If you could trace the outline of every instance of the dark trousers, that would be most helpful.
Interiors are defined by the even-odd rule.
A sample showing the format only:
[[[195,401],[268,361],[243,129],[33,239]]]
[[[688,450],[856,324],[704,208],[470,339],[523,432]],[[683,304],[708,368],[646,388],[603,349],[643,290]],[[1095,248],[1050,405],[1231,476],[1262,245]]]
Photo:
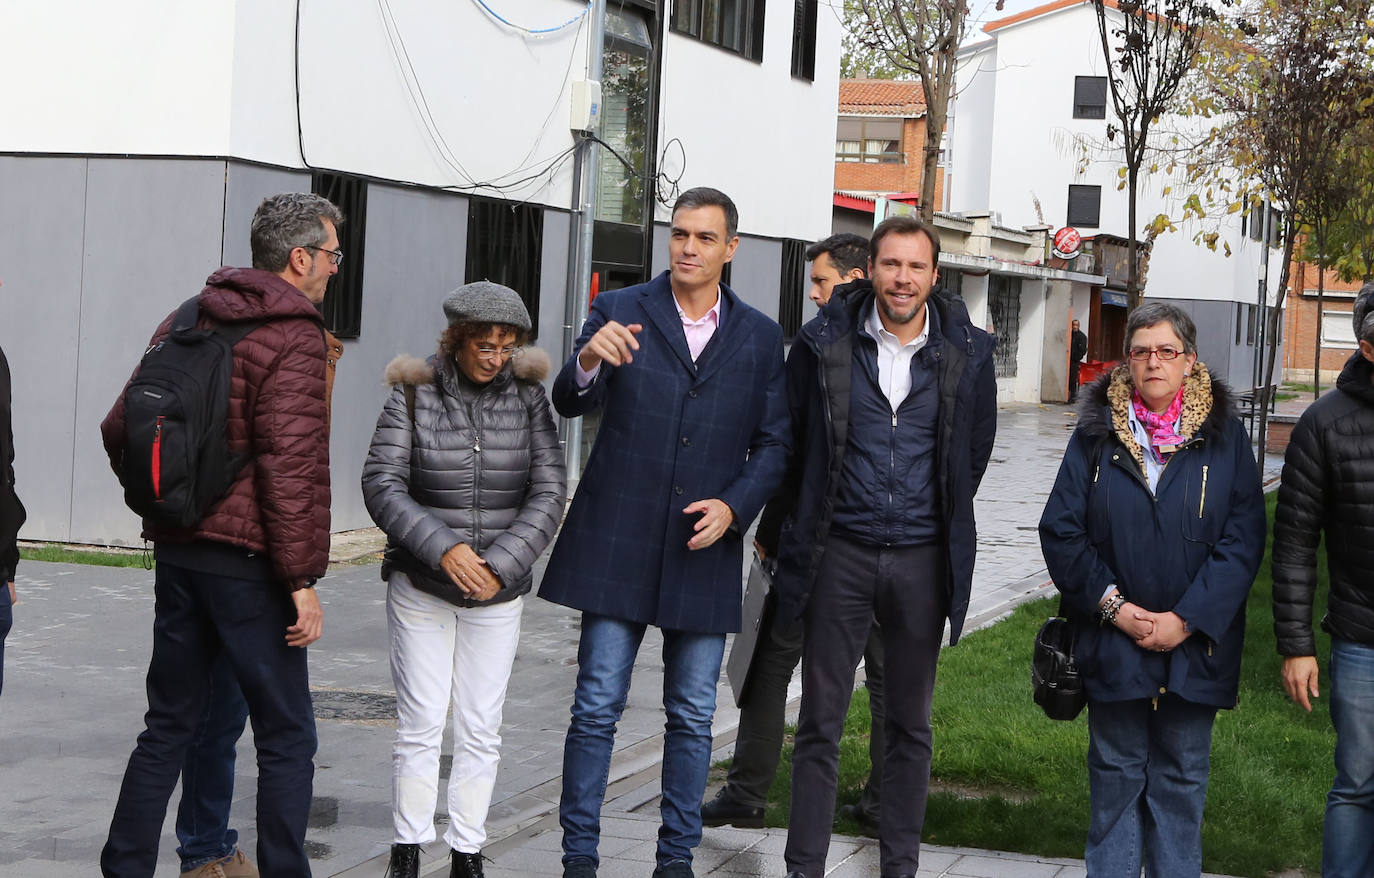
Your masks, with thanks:
[[[178,852],[184,872],[233,855],[237,848],[238,832],[228,826],[235,781],[236,745],[244,730],[248,715],[248,707],[235,678],[232,663],[222,654],[213,669],[204,711],[186,754],[182,771],[182,795],[177,814],[176,831],[179,843]]]
[[[311,799],[316,736],[308,680],[306,649],[287,647],[284,633],[297,616],[289,596],[279,583],[202,573],[159,560],[155,575],[156,598],[152,656],[146,680],[148,703],[144,728],[128,764],[100,862],[104,876],[152,877],[169,797],[181,772],[186,749],[205,713],[213,666],[221,655],[227,656],[250,710],[258,756],[257,823],[257,858],[262,874],[290,878],[311,875],[303,843]]]
[[[758,643],[749,674],[748,689],[741,711],[734,753],[727,780],[727,793],[733,800],[751,807],[764,807],[778,766],[784,733],[784,716],[789,684],[802,652],[803,621],[785,618],[779,613],[774,594],[769,593],[764,616],[765,633]],[[864,651],[867,687],[870,701],[871,729],[869,748],[871,770],[859,803],[860,810],[876,824],[880,811],[880,794],[885,742],[883,697],[883,657],[880,631],[876,624],[868,636]]]
[[[786,868],[811,876],[823,876],[834,813],[838,764],[838,744],[853,688],[853,674],[875,615],[881,630],[885,662],[886,750],[881,784],[884,800],[879,822],[881,875],[894,876],[916,872],[929,783],[932,743],[930,711],[939,647],[948,604],[944,552],[940,545],[878,549],[831,535],[805,614],[802,666],[804,688],[793,759],[791,818],[785,853]]]

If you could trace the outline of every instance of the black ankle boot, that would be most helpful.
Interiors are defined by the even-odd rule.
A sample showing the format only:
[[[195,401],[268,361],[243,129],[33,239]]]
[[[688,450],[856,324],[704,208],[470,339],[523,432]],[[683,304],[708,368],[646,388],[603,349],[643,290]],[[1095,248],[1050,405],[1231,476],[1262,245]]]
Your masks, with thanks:
[[[451,854],[451,863],[450,878],[484,878],[481,853],[466,853],[453,850]]]
[[[420,846],[416,844],[392,844],[390,860],[387,870],[384,874],[384,878],[418,878],[419,870],[419,856]]]

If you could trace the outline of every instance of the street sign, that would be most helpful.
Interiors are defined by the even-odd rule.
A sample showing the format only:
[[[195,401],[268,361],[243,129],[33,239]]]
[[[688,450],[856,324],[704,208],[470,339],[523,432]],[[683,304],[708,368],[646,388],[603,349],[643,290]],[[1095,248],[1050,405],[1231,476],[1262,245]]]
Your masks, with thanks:
[[[1082,238],[1079,232],[1073,227],[1063,227],[1054,234],[1053,241],[1053,255],[1065,259],[1073,259],[1078,255],[1082,244]]]

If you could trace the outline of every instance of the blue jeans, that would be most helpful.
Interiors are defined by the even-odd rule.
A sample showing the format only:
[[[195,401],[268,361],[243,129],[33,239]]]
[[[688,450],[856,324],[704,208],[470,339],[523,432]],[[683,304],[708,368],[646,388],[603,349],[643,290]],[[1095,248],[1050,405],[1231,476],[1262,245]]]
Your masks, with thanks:
[[[584,612],[579,649],[579,668],[570,724],[565,746],[560,814],[565,864],[577,861],[599,865],[600,810],[604,800],[613,749],[615,729],[625,705],[635,660],[646,626]],[[663,629],[665,670],[663,702],[667,716],[662,767],[661,819],[656,856],[658,866],[692,861],[692,850],[701,840],[700,804],[706,783],[712,747],[711,729],[725,636]]]
[[[1184,878],[1201,875],[1201,826],[1209,774],[1211,732],[1217,708],[1187,702],[1168,694],[1156,700],[1144,699],[1121,702],[1089,702],[1089,747],[1090,823],[1085,859],[1089,878],[1139,878],[1143,860],[1148,878]]]
[[[186,872],[233,855],[237,848],[238,832],[228,826],[235,779],[236,745],[244,730],[248,714],[248,707],[233,673],[232,663],[223,654],[212,669],[205,708],[186,755],[182,770],[182,793],[176,824],[182,872]]]
[[[294,606],[280,583],[203,573],[159,559],[155,573],[155,610],[152,653],[146,683],[148,702],[144,729],[128,764],[100,863],[105,878],[148,878],[153,875],[166,808],[198,724],[204,716],[215,663],[222,656],[227,657],[252,713],[258,759],[257,816],[257,861],[263,874],[285,878],[309,878],[310,866],[303,847],[311,799],[316,738],[305,650],[285,644],[285,628],[296,621]]]
[[[1329,878],[1366,877],[1374,874],[1374,648],[1348,641],[1333,638],[1330,665],[1330,713],[1337,737],[1335,756],[1336,775],[1327,799],[1323,844],[1323,875]]]

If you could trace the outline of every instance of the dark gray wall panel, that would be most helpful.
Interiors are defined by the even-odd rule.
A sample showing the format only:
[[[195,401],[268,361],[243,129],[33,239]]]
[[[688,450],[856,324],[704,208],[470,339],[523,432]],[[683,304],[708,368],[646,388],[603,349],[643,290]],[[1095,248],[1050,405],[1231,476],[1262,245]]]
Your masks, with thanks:
[[[373,526],[362,502],[360,483],[361,469],[387,389],[381,381],[386,364],[400,352],[426,358],[435,351],[437,340],[446,325],[442,309],[442,298],[463,283],[468,200],[454,195],[372,183],[369,189],[361,336],[357,340],[344,340],[345,351],[337,367],[331,422],[332,530],[337,531]]]
[[[531,316],[538,328],[538,346],[548,353],[551,363],[550,375],[545,383],[546,389],[551,389],[553,380],[564,359],[564,329],[567,288],[568,263],[571,216],[562,212],[546,210],[544,214],[543,247],[541,258],[540,314]],[[574,328],[574,333],[580,330],[579,326]]]
[[[733,259],[730,287],[743,300],[775,320],[778,315],[779,305],[782,246],[780,241],[742,236]]]
[[[84,542],[137,543],[138,521],[122,504],[122,494],[101,449],[99,424],[139,359],[153,330],[180,302],[203,289],[205,278],[218,266],[221,254],[225,163],[221,162],[158,160],[91,159],[88,169],[75,422],[75,452],[72,467],[76,498],[71,513],[71,539]]]
[[[307,173],[289,171],[231,162],[228,166],[225,191],[224,234],[222,263],[226,265],[241,267],[251,266],[250,227],[252,218],[261,200],[269,195],[287,192],[309,192],[311,188],[311,176]]]
[[[72,498],[72,467],[74,454],[90,455],[97,451],[86,434],[80,447],[75,446],[74,406],[79,356],[78,337],[82,275],[82,245],[87,161],[83,158],[0,157],[0,338],[11,369],[17,489],[29,513],[20,537],[43,540],[69,539]],[[114,480],[107,467],[99,480],[107,485]]]

